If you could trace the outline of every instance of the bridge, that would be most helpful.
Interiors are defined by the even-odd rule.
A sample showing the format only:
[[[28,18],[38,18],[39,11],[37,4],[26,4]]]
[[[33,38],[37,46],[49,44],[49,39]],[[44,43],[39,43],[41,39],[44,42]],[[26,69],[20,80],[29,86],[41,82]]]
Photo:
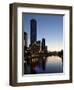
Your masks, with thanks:
[[[50,53],[37,53],[35,54],[29,55],[28,58],[30,60],[37,59],[35,60],[39,59],[37,60],[41,59],[45,59],[49,56],[53,56],[54,55]],[[54,56],[57,56],[61,58],[63,63],[63,55],[61,55],[55,54]]]

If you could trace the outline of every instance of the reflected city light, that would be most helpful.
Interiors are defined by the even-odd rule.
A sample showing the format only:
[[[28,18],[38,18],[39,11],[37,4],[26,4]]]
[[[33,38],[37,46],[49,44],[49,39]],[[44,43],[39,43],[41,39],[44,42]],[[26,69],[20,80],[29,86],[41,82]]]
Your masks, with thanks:
[[[25,29],[24,33],[23,37],[24,35],[24,63],[23,61],[24,65],[24,74],[37,74],[41,73],[39,74],[44,73],[62,73],[63,71],[63,45],[60,43],[62,41],[59,42],[58,35],[54,33],[54,35],[51,39],[50,38],[50,37],[52,36],[50,34],[49,38],[48,38],[47,34],[45,38],[45,35],[41,36],[43,35],[41,33],[39,34],[38,31],[38,25],[37,25],[38,23],[36,19],[32,18],[29,20],[30,25],[27,26],[31,29],[30,30],[28,33]],[[57,41],[53,40],[55,41],[52,40],[53,38],[53,37],[57,39],[58,39]],[[48,42],[47,42],[49,39],[51,40],[52,41]],[[39,36],[40,35],[41,35],[40,39],[39,37],[38,34]],[[56,32],[58,33],[57,29]],[[28,42],[29,39],[29,44]]]

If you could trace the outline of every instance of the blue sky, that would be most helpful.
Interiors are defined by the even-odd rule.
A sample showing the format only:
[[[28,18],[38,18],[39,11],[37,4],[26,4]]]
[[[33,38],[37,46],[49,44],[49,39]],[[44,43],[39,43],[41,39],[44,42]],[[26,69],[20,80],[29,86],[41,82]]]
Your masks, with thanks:
[[[57,51],[63,49],[63,16],[61,15],[45,15],[41,14],[43,15],[39,14],[30,14],[32,13],[28,14],[24,14],[24,12],[22,16],[24,17],[22,17],[23,23],[23,31],[27,32],[28,34],[28,43],[30,43],[30,20],[32,19],[36,19],[37,23],[37,40],[42,40],[42,38],[45,38],[46,40],[46,45],[48,46],[48,50],[51,51],[55,51],[56,50]]]

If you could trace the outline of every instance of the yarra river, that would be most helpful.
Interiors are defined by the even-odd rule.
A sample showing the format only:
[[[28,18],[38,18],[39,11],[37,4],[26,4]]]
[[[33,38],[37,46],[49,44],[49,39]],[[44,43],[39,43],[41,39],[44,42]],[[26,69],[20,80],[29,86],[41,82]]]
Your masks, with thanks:
[[[61,58],[58,56],[51,56],[47,57],[47,58],[44,69],[41,68],[41,65],[37,65],[35,68],[36,73],[62,73],[63,71],[63,65],[62,58]]]
[[[30,67],[28,65],[27,68],[27,72],[29,72],[25,74],[35,74],[48,73],[62,73],[63,71],[63,65],[62,58],[58,56],[50,56],[48,57],[47,57],[44,63],[37,63],[32,69],[32,71],[30,71]]]

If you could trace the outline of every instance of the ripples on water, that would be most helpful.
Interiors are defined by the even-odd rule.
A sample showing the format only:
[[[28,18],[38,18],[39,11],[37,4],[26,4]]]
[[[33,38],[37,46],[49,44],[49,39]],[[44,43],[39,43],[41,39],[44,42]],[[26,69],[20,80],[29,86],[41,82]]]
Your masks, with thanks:
[[[49,57],[48,57],[45,64],[44,68],[43,70],[42,65],[37,65],[35,68],[35,72],[38,73],[62,73],[63,71],[63,63],[61,58],[57,56],[51,56]]]

